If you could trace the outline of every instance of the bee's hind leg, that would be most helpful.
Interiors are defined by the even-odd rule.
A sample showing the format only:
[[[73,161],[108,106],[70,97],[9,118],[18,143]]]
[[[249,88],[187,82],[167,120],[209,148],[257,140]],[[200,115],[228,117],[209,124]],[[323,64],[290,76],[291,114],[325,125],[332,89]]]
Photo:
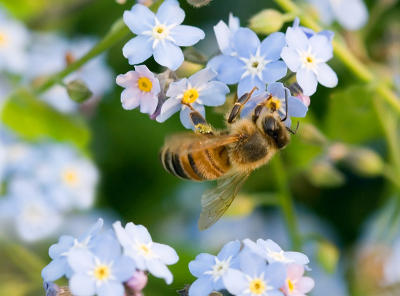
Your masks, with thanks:
[[[213,129],[211,125],[207,123],[206,119],[195,109],[189,104],[184,104],[189,107],[191,111],[189,115],[192,122],[195,128],[195,132],[197,133],[204,134],[212,135],[213,133]]]
[[[248,93],[246,93],[243,95],[235,102],[233,107],[228,118],[228,123],[230,123],[234,122],[237,117],[239,116],[241,111],[243,107],[248,101],[251,97],[254,91],[258,89],[259,88],[255,87]]]

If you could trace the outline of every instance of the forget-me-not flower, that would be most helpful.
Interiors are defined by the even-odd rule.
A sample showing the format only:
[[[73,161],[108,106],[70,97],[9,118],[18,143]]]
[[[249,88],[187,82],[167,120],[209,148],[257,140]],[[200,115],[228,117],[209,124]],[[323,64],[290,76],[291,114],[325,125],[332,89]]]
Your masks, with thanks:
[[[160,82],[150,70],[144,65],[135,66],[135,71],[130,71],[125,74],[118,75],[116,79],[117,84],[125,88],[121,95],[121,100],[123,108],[127,110],[131,110],[139,106],[140,106],[140,112],[152,115],[156,110],[158,103],[158,95],[160,92]]]
[[[231,270],[226,277],[225,282],[226,288],[232,295],[247,296],[284,296],[280,289],[284,284],[286,277],[286,270],[284,265],[280,263],[272,263],[268,264],[260,257],[248,251],[245,250],[240,253],[240,270]]]
[[[131,65],[141,63],[153,55],[156,62],[163,66],[165,66],[172,70],[176,70],[180,66],[184,60],[184,56],[179,46],[192,46],[205,37],[204,31],[192,26],[181,25],[185,17],[185,12],[181,9],[177,0],[166,0],[161,5],[155,15],[147,6],[139,4],[134,5],[130,11],[126,11],[123,17],[125,23],[133,33],[138,34],[123,47],[123,54],[129,61]]]
[[[118,242],[113,233],[107,232],[96,237],[92,251],[82,249],[73,251],[68,257],[68,262],[73,270],[73,274],[69,281],[69,287],[73,295],[80,296],[89,296],[93,295],[108,296],[124,296],[125,294],[123,283],[129,279],[133,274],[135,270],[135,265],[132,259],[121,254],[121,247]]]
[[[218,79],[223,82],[230,84],[238,83],[238,97],[249,91],[257,85],[259,91],[265,90],[266,84],[274,82],[284,77],[287,72],[286,64],[280,58],[282,49],[285,45],[285,34],[278,32],[271,34],[261,42],[253,31],[247,28],[238,28],[232,38],[232,45],[235,52],[235,56],[225,55],[219,58],[218,67],[214,70],[218,72]]]
[[[312,278],[303,276],[304,274],[304,266],[295,264],[291,264],[287,266],[287,276],[284,285],[282,289],[287,296],[304,296],[313,289],[314,285],[314,281]]]
[[[247,116],[251,114],[257,104],[264,101],[267,108],[273,111],[277,111],[282,119],[286,116],[286,107],[288,111],[288,115],[285,121],[285,125],[290,128],[291,124],[291,120],[290,117],[305,117],[308,109],[304,103],[300,99],[295,97],[291,95],[289,90],[283,84],[279,82],[268,84],[267,88],[267,92],[262,92],[261,94],[251,97],[249,101],[245,105],[241,113],[242,116]],[[288,97],[287,107],[286,105],[286,96]]]
[[[253,252],[265,259],[270,263],[277,262],[287,264],[291,263],[295,263],[303,266],[308,264],[309,260],[307,256],[302,253],[298,252],[286,252],[282,250],[280,246],[273,241],[269,239],[268,240],[258,239],[256,243],[246,238],[243,242],[245,246],[249,248]]]
[[[327,25],[331,24],[335,19],[345,28],[351,30],[356,30],[361,28],[367,23],[368,19],[368,12],[367,8],[365,4],[362,0],[306,0],[315,7],[319,15],[320,20]]]
[[[153,242],[148,230],[143,225],[136,225],[131,222],[126,224],[124,229],[119,221],[112,224],[117,237],[124,250],[124,254],[132,258],[139,270],[148,271],[155,276],[164,279],[168,284],[172,283],[173,278],[172,274],[166,266],[167,265],[175,264],[179,258],[174,249],[167,245]]]
[[[296,78],[305,95],[309,96],[315,93],[318,82],[327,87],[335,87],[339,81],[336,74],[326,63],[333,55],[333,51],[332,44],[326,36],[319,34],[317,34],[308,39],[306,35],[302,29],[298,27],[288,27],[286,34],[286,38],[287,46],[284,47],[281,54],[282,58],[292,72],[296,72]]]
[[[189,296],[197,296],[208,295],[213,291],[218,291],[224,289],[225,286],[224,281],[227,275],[233,268],[238,269],[239,267],[238,255],[240,250],[241,245],[239,241],[231,241],[224,246],[217,256],[204,253],[198,255],[195,260],[194,260],[189,263],[189,269],[192,274],[198,278],[191,286],[189,290]]]
[[[199,71],[188,78],[184,78],[176,82],[171,83],[166,94],[168,98],[164,103],[161,108],[160,114],[155,118],[159,122],[163,122],[180,110],[180,118],[182,123],[187,129],[194,128],[193,124],[190,118],[191,109],[187,106],[189,105],[205,117],[205,110],[204,105],[209,106],[218,106],[223,105],[226,99],[226,95],[229,91],[229,88],[222,82],[213,80],[217,74],[209,68],[204,69]]]
[[[60,236],[58,243],[52,245],[49,249],[49,255],[52,260],[42,271],[42,276],[45,282],[51,282],[56,280],[64,276],[71,277],[72,271],[67,260],[70,253],[77,249],[83,249],[88,250],[94,247],[93,243],[93,239],[98,233],[101,229],[103,225],[103,220],[98,218],[98,221],[84,234],[77,239],[71,236],[66,235]]]

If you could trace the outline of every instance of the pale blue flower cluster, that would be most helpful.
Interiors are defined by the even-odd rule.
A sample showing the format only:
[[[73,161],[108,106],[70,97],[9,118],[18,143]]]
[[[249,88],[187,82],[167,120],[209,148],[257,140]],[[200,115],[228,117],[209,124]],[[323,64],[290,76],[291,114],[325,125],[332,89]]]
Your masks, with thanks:
[[[172,275],[166,265],[177,263],[178,257],[175,251],[169,246],[153,242],[145,226],[128,223],[124,229],[119,221],[115,223],[113,228],[102,232],[103,220],[99,219],[87,232],[78,238],[66,235],[61,236],[58,242],[50,247],[49,254],[52,260],[42,271],[42,275],[47,293],[57,289],[52,282],[57,280],[64,276],[69,280],[69,289],[73,295],[82,296],[100,295],[105,296],[122,296],[131,291],[137,292],[137,288],[143,289],[147,282],[147,276],[142,272],[147,271],[157,277],[165,278],[168,284],[172,282]]]
[[[190,287],[189,292],[189,296],[205,296],[214,291],[228,291],[231,295],[252,296],[262,295],[267,296],[282,296],[284,295],[303,296],[313,288],[314,284],[313,279],[303,276],[304,270],[309,261],[306,255],[298,252],[285,252],[276,243],[271,240],[264,240],[260,239],[255,242],[245,238],[242,243],[238,240],[227,243],[221,250],[217,256],[204,253],[198,255],[195,260],[189,262],[189,270],[197,279]]]
[[[89,159],[83,156],[73,147],[65,144],[45,142],[38,144],[31,144],[20,140],[8,132],[2,131],[0,138],[0,143],[2,155],[0,185],[7,190],[1,192],[0,199],[0,219],[2,223],[7,224],[7,235],[17,235],[19,239],[30,242],[40,240],[55,234],[59,228],[65,216],[77,210],[85,210],[91,208],[94,202],[98,176],[97,169]]]

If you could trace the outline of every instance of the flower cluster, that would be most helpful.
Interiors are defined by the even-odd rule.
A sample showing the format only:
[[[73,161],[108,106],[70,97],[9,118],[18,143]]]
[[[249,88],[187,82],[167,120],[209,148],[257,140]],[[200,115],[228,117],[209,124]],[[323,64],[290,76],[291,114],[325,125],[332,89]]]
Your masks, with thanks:
[[[266,296],[269,295],[304,296],[314,288],[314,281],[310,278],[303,275],[309,261],[306,255],[298,252],[285,252],[276,243],[271,240],[266,240],[258,239],[256,243],[246,238],[241,244],[238,240],[227,243],[221,250],[217,256],[204,253],[198,255],[195,260],[191,261],[189,265],[190,272],[198,279],[189,287],[189,296],[205,296],[214,291],[221,291],[226,290],[232,295],[247,295],[251,296],[262,295]]]
[[[50,247],[49,254],[52,260],[42,271],[42,275],[47,293],[59,289],[52,282],[64,276],[69,280],[69,289],[73,295],[80,296],[102,295],[109,296],[140,295],[147,282],[147,271],[157,277],[164,278],[169,285],[172,281],[172,275],[166,265],[174,264],[179,260],[175,250],[166,245],[153,242],[149,233],[143,225],[136,225],[130,222],[123,228],[120,222],[115,222],[112,229],[102,231],[103,220],[99,219],[85,234],[78,238],[66,235],[61,236],[58,242]]]
[[[90,160],[83,156],[74,148],[68,145],[51,143],[30,144],[19,140],[9,133],[3,131],[0,136],[2,153],[4,157],[1,166],[0,183],[6,190],[1,192],[0,207],[1,219],[3,223],[11,224],[20,238],[25,241],[36,241],[47,237],[55,233],[63,220],[63,216],[75,210],[84,210],[89,208],[93,205],[98,178],[98,173],[96,168]]]
[[[237,85],[237,96],[240,97],[256,88],[254,96],[245,106],[242,116],[250,115],[255,106],[270,97],[279,104],[278,109],[282,119],[287,118],[286,124],[290,129],[291,121],[289,117],[305,117],[310,101],[309,96],[315,93],[318,82],[327,87],[335,87],[338,81],[336,74],[326,63],[332,56],[332,32],[324,31],[317,33],[307,28],[300,27],[298,19],[287,30],[286,34],[279,32],[272,33],[261,41],[255,33],[248,28],[240,27],[239,19],[230,14],[228,25],[221,21],[213,28],[221,54],[210,59],[205,68],[187,78],[174,78],[170,83],[160,83],[159,75],[153,73],[144,65],[136,65],[135,69],[117,77],[116,83],[126,89],[120,94],[123,108],[129,110],[139,107],[142,113],[146,113],[159,122],[163,122],[180,110],[180,119],[185,128],[195,128],[190,116],[190,112],[197,112],[205,118],[205,106],[218,106],[223,105],[230,90],[226,84]],[[168,67],[170,72],[175,70],[185,61],[179,46],[190,46],[204,38],[204,33],[199,29],[193,27],[181,25],[185,15],[176,0],[165,0],[155,14],[143,5],[137,4],[124,14],[124,22],[136,36],[123,47],[124,56],[128,58],[130,64],[140,64],[152,55],[160,65]],[[296,76],[297,83],[291,84],[291,88],[285,88],[282,82],[290,82],[291,72],[288,76],[288,67]]]

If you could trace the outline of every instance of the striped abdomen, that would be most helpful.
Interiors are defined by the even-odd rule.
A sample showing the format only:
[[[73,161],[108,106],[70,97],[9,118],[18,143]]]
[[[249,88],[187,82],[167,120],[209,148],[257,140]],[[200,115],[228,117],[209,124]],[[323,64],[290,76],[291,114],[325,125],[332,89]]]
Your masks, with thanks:
[[[162,164],[167,171],[173,175],[181,178],[200,181],[205,180],[213,180],[219,178],[227,172],[230,168],[230,164],[227,149],[223,146],[217,148],[194,151],[190,152],[190,147],[181,147],[173,149],[167,146],[162,149],[160,156]]]

